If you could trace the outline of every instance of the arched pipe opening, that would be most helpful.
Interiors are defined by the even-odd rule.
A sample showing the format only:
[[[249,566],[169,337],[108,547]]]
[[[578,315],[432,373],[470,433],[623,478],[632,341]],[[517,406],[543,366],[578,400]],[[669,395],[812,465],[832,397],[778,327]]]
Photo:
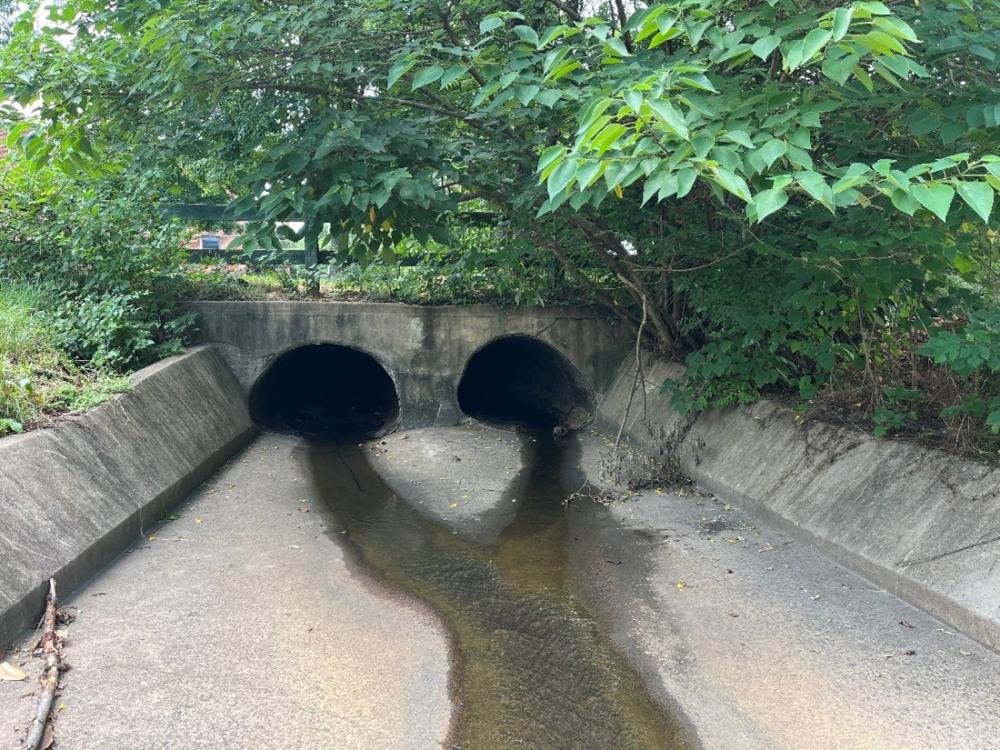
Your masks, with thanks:
[[[510,335],[493,340],[474,353],[467,363],[458,388],[458,403],[463,412],[478,420],[499,426],[515,426],[549,429],[564,433],[581,429],[592,421],[594,408],[593,397],[582,376],[569,360],[556,349],[534,337],[526,335]]]
[[[249,402],[251,416],[260,427],[271,431],[298,433],[311,437],[363,439],[379,436],[393,430],[399,418],[399,400],[394,381],[385,368],[371,355],[351,347],[332,344],[311,344],[293,349],[279,356],[259,378],[251,391]]]

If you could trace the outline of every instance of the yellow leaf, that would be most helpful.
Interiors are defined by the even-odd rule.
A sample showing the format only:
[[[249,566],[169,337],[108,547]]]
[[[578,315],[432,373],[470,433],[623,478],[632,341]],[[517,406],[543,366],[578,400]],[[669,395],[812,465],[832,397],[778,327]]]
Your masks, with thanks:
[[[678,590],[684,590],[686,587],[686,582],[682,581],[678,581],[675,585]]]
[[[194,522],[196,523],[194,524],[201,524],[203,523],[202,519],[198,518],[196,518]]]
[[[613,190],[616,197],[620,199],[623,198],[623,187],[619,184],[614,186]]]

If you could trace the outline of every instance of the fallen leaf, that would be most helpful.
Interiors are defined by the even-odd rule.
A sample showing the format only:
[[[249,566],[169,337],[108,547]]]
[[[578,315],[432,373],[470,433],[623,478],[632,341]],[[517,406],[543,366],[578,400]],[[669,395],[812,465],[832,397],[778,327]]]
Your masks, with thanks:
[[[686,582],[682,581],[678,581],[675,585],[678,590],[685,590],[687,585]]]
[[[6,662],[0,662],[0,681],[21,681],[26,680],[27,676],[25,672],[17,666],[5,661]]]

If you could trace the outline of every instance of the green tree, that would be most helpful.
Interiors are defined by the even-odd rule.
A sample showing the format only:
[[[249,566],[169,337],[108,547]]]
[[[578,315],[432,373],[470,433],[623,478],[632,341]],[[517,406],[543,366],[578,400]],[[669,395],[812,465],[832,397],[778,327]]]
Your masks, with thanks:
[[[52,29],[19,28],[3,56],[7,95],[24,105],[38,103],[38,117],[13,129],[29,157],[75,170],[95,170],[105,149],[128,149],[137,168],[183,177],[196,165],[214,164],[214,182],[275,221],[295,216],[329,224],[342,257],[393,257],[389,250],[405,236],[445,241],[446,219],[468,200],[486,201],[541,253],[550,254],[607,306],[662,350],[697,350],[679,397],[696,406],[746,400],[771,383],[797,384],[807,396],[840,366],[870,366],[889,339],[978,302],[991,282],[996,236],[990,220],[1000,177],[997,90],[1000,14],[996,0],[931,0],[918,4],[695,0],[642,4],[631,14],[617,1],[586,17],[579,4],[555,1],[425,0],[413,3],[234,0],[130,0],[110,6],[90,0],[74,0],[52,11]],[[596,265],[615,275],[614,288],[591,283]],[[273,243],[268,224],[258,226],[254,242]],[[58,29],[73,28],[72,42]]]

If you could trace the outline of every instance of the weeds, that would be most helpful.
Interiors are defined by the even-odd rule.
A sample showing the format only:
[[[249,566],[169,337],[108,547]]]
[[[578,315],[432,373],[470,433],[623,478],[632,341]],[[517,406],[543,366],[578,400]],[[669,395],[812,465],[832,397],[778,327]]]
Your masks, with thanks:
[[[76,364],[62,348],[57,324],[47,316],[46,311],[52,309],[52,296],[46,290],[21,283],[0,284],[0,436],[44,425],[58,414],[82,411],[130,389],[131,385],[128,377]]]

